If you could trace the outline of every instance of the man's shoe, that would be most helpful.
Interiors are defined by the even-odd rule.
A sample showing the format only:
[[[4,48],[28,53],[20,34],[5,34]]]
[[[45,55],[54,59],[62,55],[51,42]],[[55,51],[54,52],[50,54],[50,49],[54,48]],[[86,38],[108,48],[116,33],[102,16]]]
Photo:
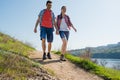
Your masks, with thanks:
[[[66,60],[63,54],[61,54],[60,59],[62,61],[66,61]]]
[[[43,56],[43,60],[44,60],[48,59],[46,57],[46,53],[44,53]]]
[[[48,59],[52,59],[50,54],[49,51],[47,55]]]

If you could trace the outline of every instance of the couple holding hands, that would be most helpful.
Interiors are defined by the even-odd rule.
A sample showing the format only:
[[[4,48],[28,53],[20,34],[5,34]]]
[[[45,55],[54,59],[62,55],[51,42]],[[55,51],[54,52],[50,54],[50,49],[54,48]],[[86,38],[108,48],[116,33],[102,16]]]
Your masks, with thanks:
[[[54,26],[55,26],[57,36],[58,35],[60,35],[62,42],[61,52],[60,59],[62,61],[66,61],[65,57],[64,56],[64,55],[66,52],[67,45],[69,37],[69,31],[71,27],[73,28],[75,32],[77,31],[71,22],[69,16],[65,14],[66,12],[66,6],[62,6],[61,8],[61,12],[57,17],[56,19],[55,16],[51,9],[52,5],[52,1],[47,1],[46,4],[46,9],[41,10],[38,16],[38,18],[35,25],[34,31],[36,34],[37,30],[37,27],[39,23],[40,25],[40,36],[42,43],[43,56],[42,59],[45,60],[48,58],[48,59],[52,59],[51,54],[50,55],[53,40],[53,36]],[[46,40],[47,38],[48,46],[48,51],[46,55]]]

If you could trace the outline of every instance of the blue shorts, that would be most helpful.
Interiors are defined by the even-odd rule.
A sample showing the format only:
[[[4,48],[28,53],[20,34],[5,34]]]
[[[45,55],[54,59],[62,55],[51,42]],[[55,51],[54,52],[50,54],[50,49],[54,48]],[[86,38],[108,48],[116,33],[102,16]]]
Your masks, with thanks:
[[[59,31],[60,36],[61,38],[65,38],[67,41],[69,38],[69,31]]]
[[[41,26],[40,29],[40,36],[41,40],[44,39],[46,39],[47,36],[47,42],[53,42],[53,34],[54,28],[48,28]]]

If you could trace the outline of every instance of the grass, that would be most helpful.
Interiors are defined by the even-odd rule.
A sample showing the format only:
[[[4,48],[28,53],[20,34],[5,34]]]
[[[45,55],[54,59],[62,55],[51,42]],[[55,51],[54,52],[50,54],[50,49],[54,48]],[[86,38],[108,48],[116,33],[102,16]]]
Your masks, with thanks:
[[[21,42],[15,39],[14,39],[11,37],[7,35],[0,32],[0,49],[5,50],[3,51],[8,51],[14,53],[18,53],[16,54],[22,55],[27,57],[29,52],[27,51],[31,51],[35,50],[35,49],[31,47],[26,44],[24,44]]]
[[[37,68],[41,66],[31,61],[27,58],[20,56],[19,55],[8,52],[1,50],[0,51],[0,74],[2,78],[6,77],[7,79],[7,77],[13,79],[21,79],[19,80],[23,79],[21,80],[26,80],[26,78],[30,76],[34,76],[37,75],[36,70],[35,72],[34,68]]]
[[[26,44],[23,43],[13,38],[8,35],[4,34],[0,32],[0,80],[28,80],[29,78],[33,78],[33,79],[37,77],[41,77],[41,79],[43,79],[49,75],[55,75],[53,71],[48,69],[45,69],[40,63],[33,61],[28,58],[29,54],[29,52],[34,51],[35,49]]]
[[[41,65],[35,62],[34,62],[28,58],[29,52],[30,51],[36,50],[35,49],[15,39],[14,39],[8,35],[4,34],[0,32],[0,80],[2,79],[9,80],[9,79],[11,80],[15,79],[13,80],[27,80],[27,78],[37,76],[36,69],[39,69],[37,70],[41,69]]]
[[[105,80],[120,80],[120,71],[108,68],[103,67],[98,65],[94,63],[89,60],[82,59],[78,57],[72,55],[68,53],[64,56],[73,63],[80,67],[81,68],[89,72],[97,75],[101,77]],[[53,51],[55,54],[60,54],[60,51],[57,52]]]

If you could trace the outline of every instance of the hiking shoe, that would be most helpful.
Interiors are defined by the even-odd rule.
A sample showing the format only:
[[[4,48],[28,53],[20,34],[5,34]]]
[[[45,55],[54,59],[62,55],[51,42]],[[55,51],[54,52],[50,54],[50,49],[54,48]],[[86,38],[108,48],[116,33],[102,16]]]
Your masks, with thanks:
[[[60,60],[62,61],[66,61],[66,60],[63,54],[60,56]]]
[[[46,53],[44,52],[42,60],[43,58],[43,60],[48,59],[46,57]]]
[[[49,51],[47,55],[48,59],[52,59],[50,54]]]

